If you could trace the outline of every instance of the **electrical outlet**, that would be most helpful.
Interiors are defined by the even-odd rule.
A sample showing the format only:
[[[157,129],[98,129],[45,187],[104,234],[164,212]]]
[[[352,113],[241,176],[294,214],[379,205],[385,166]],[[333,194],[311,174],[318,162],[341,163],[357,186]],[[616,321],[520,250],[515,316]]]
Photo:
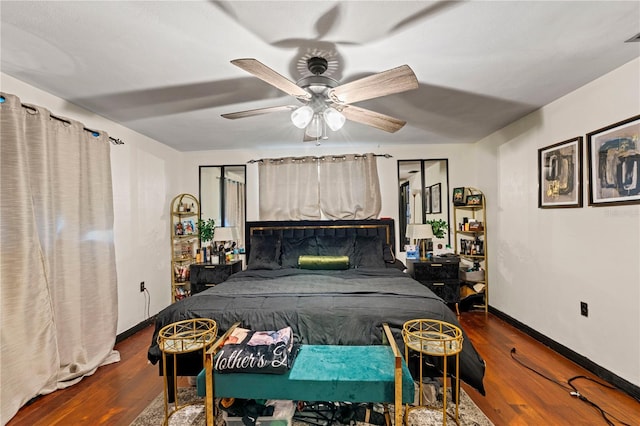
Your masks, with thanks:
[[[580,312],[582,316],[588,317],[588,304],[585,302],[580,302]]]
[[[141,281],[140,284],[140,292],[144,292],[145,290],[145,285],[144,281]]]

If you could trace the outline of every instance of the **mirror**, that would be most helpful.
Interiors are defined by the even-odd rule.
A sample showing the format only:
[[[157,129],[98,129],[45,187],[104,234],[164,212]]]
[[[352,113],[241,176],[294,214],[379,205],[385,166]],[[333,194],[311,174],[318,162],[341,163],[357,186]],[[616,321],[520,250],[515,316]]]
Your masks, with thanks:
[[[426,221],[441,219],[447,222],[449,227],[445,234],[446,244],[451,244],[450,234],[449,198],[448,159],[424,159],[422,160],[398,160],[399,210],[399,220],[400,244],[399,251],[405,251],[404,246],[410,242],[406,237],[406,230],[407,224],[416,223],[426,223]]]
[[[246,215],[246,208],[245,165],[225,165],[221,166],[200,166],[199,182],[200,220],[214,219],[216,227],[236,227],[238,234],[237,243],[240,249],[244,247],[244,238]]]

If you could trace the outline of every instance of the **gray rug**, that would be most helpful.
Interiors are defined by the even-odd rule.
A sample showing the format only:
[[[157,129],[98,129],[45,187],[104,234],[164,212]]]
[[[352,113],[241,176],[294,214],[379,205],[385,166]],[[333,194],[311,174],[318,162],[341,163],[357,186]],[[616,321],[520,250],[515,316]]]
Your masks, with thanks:
[[[204,400],[196,395],[196,388],[179,388],[179,403],[194,403],[172,415],[169,424],[173,426],[206,426],[206,420],[204,409]],[[493,426],[493,424],[461,388],[459,414],[460,426]],[[157,426],[162,425],[164,414],[164,406],[163,395],[161,392],[129,426]],[[440,410],[435,410],[423,408],[419,408],[411,411],[408,422],[409,426],[436,425],[442,425],[442,412],[440,403]],[[452,417],[455,407],[448,402],[448,411],[451,415],[447,419],[448,424],[455,424]],[[308,426],[308,424],[294,419],[291,426]],[[223,421],[219,415],[215,426],[224,426]],[[365,426],[367,423],[357,422],[356,426]],[[393,406],[391,406],[391,414],[393,419]]]

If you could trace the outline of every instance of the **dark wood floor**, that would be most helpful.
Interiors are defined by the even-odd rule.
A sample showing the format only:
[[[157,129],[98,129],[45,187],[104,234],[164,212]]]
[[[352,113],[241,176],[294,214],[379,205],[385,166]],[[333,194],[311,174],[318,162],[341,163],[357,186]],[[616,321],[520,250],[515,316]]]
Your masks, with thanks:
[[[464,384],[465,389],[476,403],[497,426],[506,425],[607,425],[605,421],[595,408],[569,394],[568,390],[541,377],[523,367],[511,358],[511,349],[515,347],[517,356],[532,367],[557,381],[566,383],[568,378],[578,375],[594,376],[491,314],[487,316],[483,313],[462,313],[461,322],[469,337],[488,364],[485,378],[486,396],[482,396]],[[151,339],[152,327],[148,327],[115,346],[121,356],[121,362],[99,368],[94,375],[67,389],[43,396],[21,409],[7,426],[98,425],[128,425],[162,390],[162,380],[157,374],[157,367],[147,363],[146,352]],[[579,380],[574,383],[582,394],[613,416],[609,419],[616,425],[640,425],[640,403],[622,392],[601,387],[584,380]]]

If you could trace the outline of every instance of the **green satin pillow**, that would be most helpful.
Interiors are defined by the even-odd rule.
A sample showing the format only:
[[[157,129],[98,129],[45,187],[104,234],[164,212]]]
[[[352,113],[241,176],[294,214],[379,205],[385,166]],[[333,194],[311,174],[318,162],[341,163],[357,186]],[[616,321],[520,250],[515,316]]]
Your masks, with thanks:
[[[300,269],[321,270],[338,270],[349,269],[349,256],[324,256],[304,255],[300,255],[298,261],[298,265]]]

